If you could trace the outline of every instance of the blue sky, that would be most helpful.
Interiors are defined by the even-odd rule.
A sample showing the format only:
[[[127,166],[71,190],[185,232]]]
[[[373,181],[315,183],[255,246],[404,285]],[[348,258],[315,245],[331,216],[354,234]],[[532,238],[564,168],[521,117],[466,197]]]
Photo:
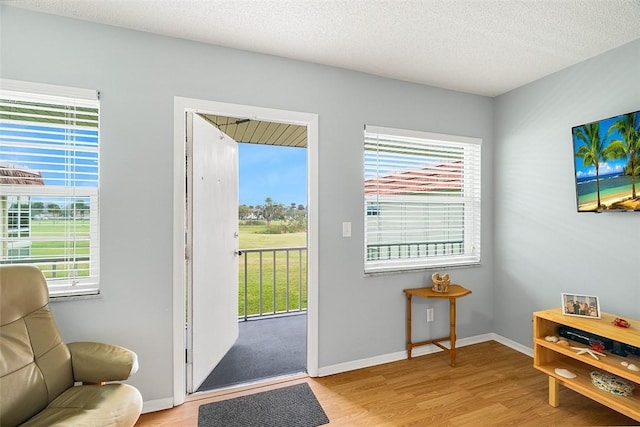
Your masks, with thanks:
[[[54,186],[58,185],[85,186],[97,187],[98,159],[98,130],[77,129],[71,126],[67,127],[54,127],[36,124],[15,124],[3,121],[0,125],[0,165],[24,169],[34,172],[40,172],[45,185]]]
[[[621,173],[628,162],[628,158],[623,159],[609,160],[600,164],[599,174],[602,176],[614,173]],[[577,178],[591,177],[595,177],[595,166],[591,165],[587,166],[583,166],[583,159],[578,157],[575,158],[576,168],[576,174]],[[610,126],[622,116],[617,116],[612,118],[601,120],[599,129],[601,138],[604,140]],[[620,133],[616,131],[605,141],[605,147],[612,140],[621,139]],[[584,145],[581,140],[576,146],[576,141],[574,141],[574,154],[579,146]]]
[[[307,183],[306,160],[307,150],[303,148],[286,147],[242,143],[238,144],[239,154],[239,203],[247,205],[263,205],[266,197],[271,197],[274,202],[288,206],[292,203],[307,205]]]

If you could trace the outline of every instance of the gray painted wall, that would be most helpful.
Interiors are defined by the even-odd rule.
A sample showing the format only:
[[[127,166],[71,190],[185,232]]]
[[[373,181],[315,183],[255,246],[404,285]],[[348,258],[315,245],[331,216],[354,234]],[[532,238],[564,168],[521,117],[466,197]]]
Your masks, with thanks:
[[[96,89],[101,90],[101,282],[101,298],[54,303],[53,309],[65,340],[101,340],[130,347],[139,354],[141,367],[130,382],[140,388],[146,401],[172,398],[172,273],[173,97],[179,96],[319,114],[319,368],[402,351],[405,343],[405,300],[401,289],[425,285],[431,271],[366,277],[363,273],[363,124],[367,124],[483,138],[483,266],[449,271],[453,279],[474,291],[458,304],[458,338],[470,337],[493,332],[492,158],[493,99],[376,77],[360,73],[137,32],[0,6],[0,74],[5,78]],[[427,339],[448,333],[448,304],[444,301],[417,304],[415,336]],[[341,238],[342,221],[353,222],[353,238]],[[435,307],[436,321],[426,327],[426,305]]]
[[[560,292],[568,292],[599,296],[602,311],[640,319],[640,213],[577,213],[576,209],[571,131],[574,126],[640,109],[640,39],[499,97],[495,101],[494,243],[495,259],[494,293],[495,297],[494,332],[530,347],[532,338],[531,312],[560,305]]]

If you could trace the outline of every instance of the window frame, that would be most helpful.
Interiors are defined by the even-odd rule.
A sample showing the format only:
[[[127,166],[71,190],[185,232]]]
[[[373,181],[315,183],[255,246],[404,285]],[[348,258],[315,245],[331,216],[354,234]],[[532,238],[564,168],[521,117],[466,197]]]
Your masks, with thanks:
[[[19,211],[25,198],[31,211],[34,198],[41,203],[65,202],[66,214],[52,215],[54,225],[58,220],[58,225],[38,236],[33,235],[13,237],[0,233],[0,243],[5,242],[0,255],[0,264],[7,265],[29,264],[39,266],[45,275],[51,299],[96,295],[100,293],[99,218],[100,158],[100,104],[98,91],[14,80],[0,79],[0,165],[6,169],[5,182],[13,179],[9,170],[13,168],[38,175],[39,185],[29,185],[29,178],[13,183],[0,183],[0,212],[0,225],[4,214],[10,219],[11,200],[17,200]],[[43,245],[62,245],[52,251],[55,255],[42,255],[46,249],[11,254],[8,248],[17,242],[18,246],[28,243],[30,248],[33,241]],[[29,227],[36,218],[31,213]]]
[[[482,139],[478,138],[375,126],[365,124],[363,153],[364,197],[364,273],[369,274],[448,267],[480,265],[481,260],[481,153]],[[448,191],[443,188],[435,189],[434,178],[424,177],[424,181],[433,186],[426,190],[427,184],[407,184],[407,174],[424,174],[425,166],[417,167],[421,158],[425,164],[434,164],[434,160],[441,159],[438,154],[421,155],[420,153],[433,153],[439,150],[452,150],[443,152],[448,156],[455,152],[459,157],[459,186]],[[428,235],[430,225],[446,221],[451,222],[443,229],[453,235],[456,226],[463,239],[442,241],[441,248],[451,243],[451,249],[440,249],[444,251],[458,252],[437,254],[433,248],[436,241],[410,241],[419,234]],[[375,239],[392,239],[395,233],[397,239],[408,239],[402,242],[381,242]],[[396,147],[408,159],[403,161],[397,152],[387,154]],[[392,180],[396,186],[393,192],[384,182]],[[389,211],[387,224],[382,225],[385,208]],[[387,259],[382,259],[381,247],[389,247],[386,253]],[[371,215],[371,207],[374,203],[378,208],[376,215]],[[449,166],[449,174],[455,174],[453,167]],[[399,168],[390,175],[390,167]],[[429,215],[439,220],[429,221]],[[397,247],[397,252],[392,252],[392,246]],[[444,236],[449,234],[439,230]],[[375,257],[376,246],[379,253]],[[429,202],[424,201],[428,194]],[[399,181],[402,186],[397,187]]]

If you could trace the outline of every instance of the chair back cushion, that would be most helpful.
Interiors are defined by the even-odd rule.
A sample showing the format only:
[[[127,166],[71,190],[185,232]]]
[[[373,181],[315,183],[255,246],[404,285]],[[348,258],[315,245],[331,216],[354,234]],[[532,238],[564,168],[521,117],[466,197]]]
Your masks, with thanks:
[[[74,384],[69,350],[62,340],[48,305],[49,294],[46,281],[40,270],[33,266],[0,266],[0,419],[3,425],[17,425],[29,419],[43,409],[54,399]]]

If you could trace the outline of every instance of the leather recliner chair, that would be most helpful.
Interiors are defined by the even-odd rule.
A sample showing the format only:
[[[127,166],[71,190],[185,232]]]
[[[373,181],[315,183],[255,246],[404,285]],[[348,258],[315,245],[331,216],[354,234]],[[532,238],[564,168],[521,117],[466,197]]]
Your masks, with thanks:
[[[142,397],[139,391],[131,385],[111,382],[127,380],[138,369],[137,354],[120,346],[89,342],[79,342],[66,345],[62,340],[48,305],[49,295],[47,284],[42,272],[35,266],[0,266],[0,426],[134,426],[142,410]]]

